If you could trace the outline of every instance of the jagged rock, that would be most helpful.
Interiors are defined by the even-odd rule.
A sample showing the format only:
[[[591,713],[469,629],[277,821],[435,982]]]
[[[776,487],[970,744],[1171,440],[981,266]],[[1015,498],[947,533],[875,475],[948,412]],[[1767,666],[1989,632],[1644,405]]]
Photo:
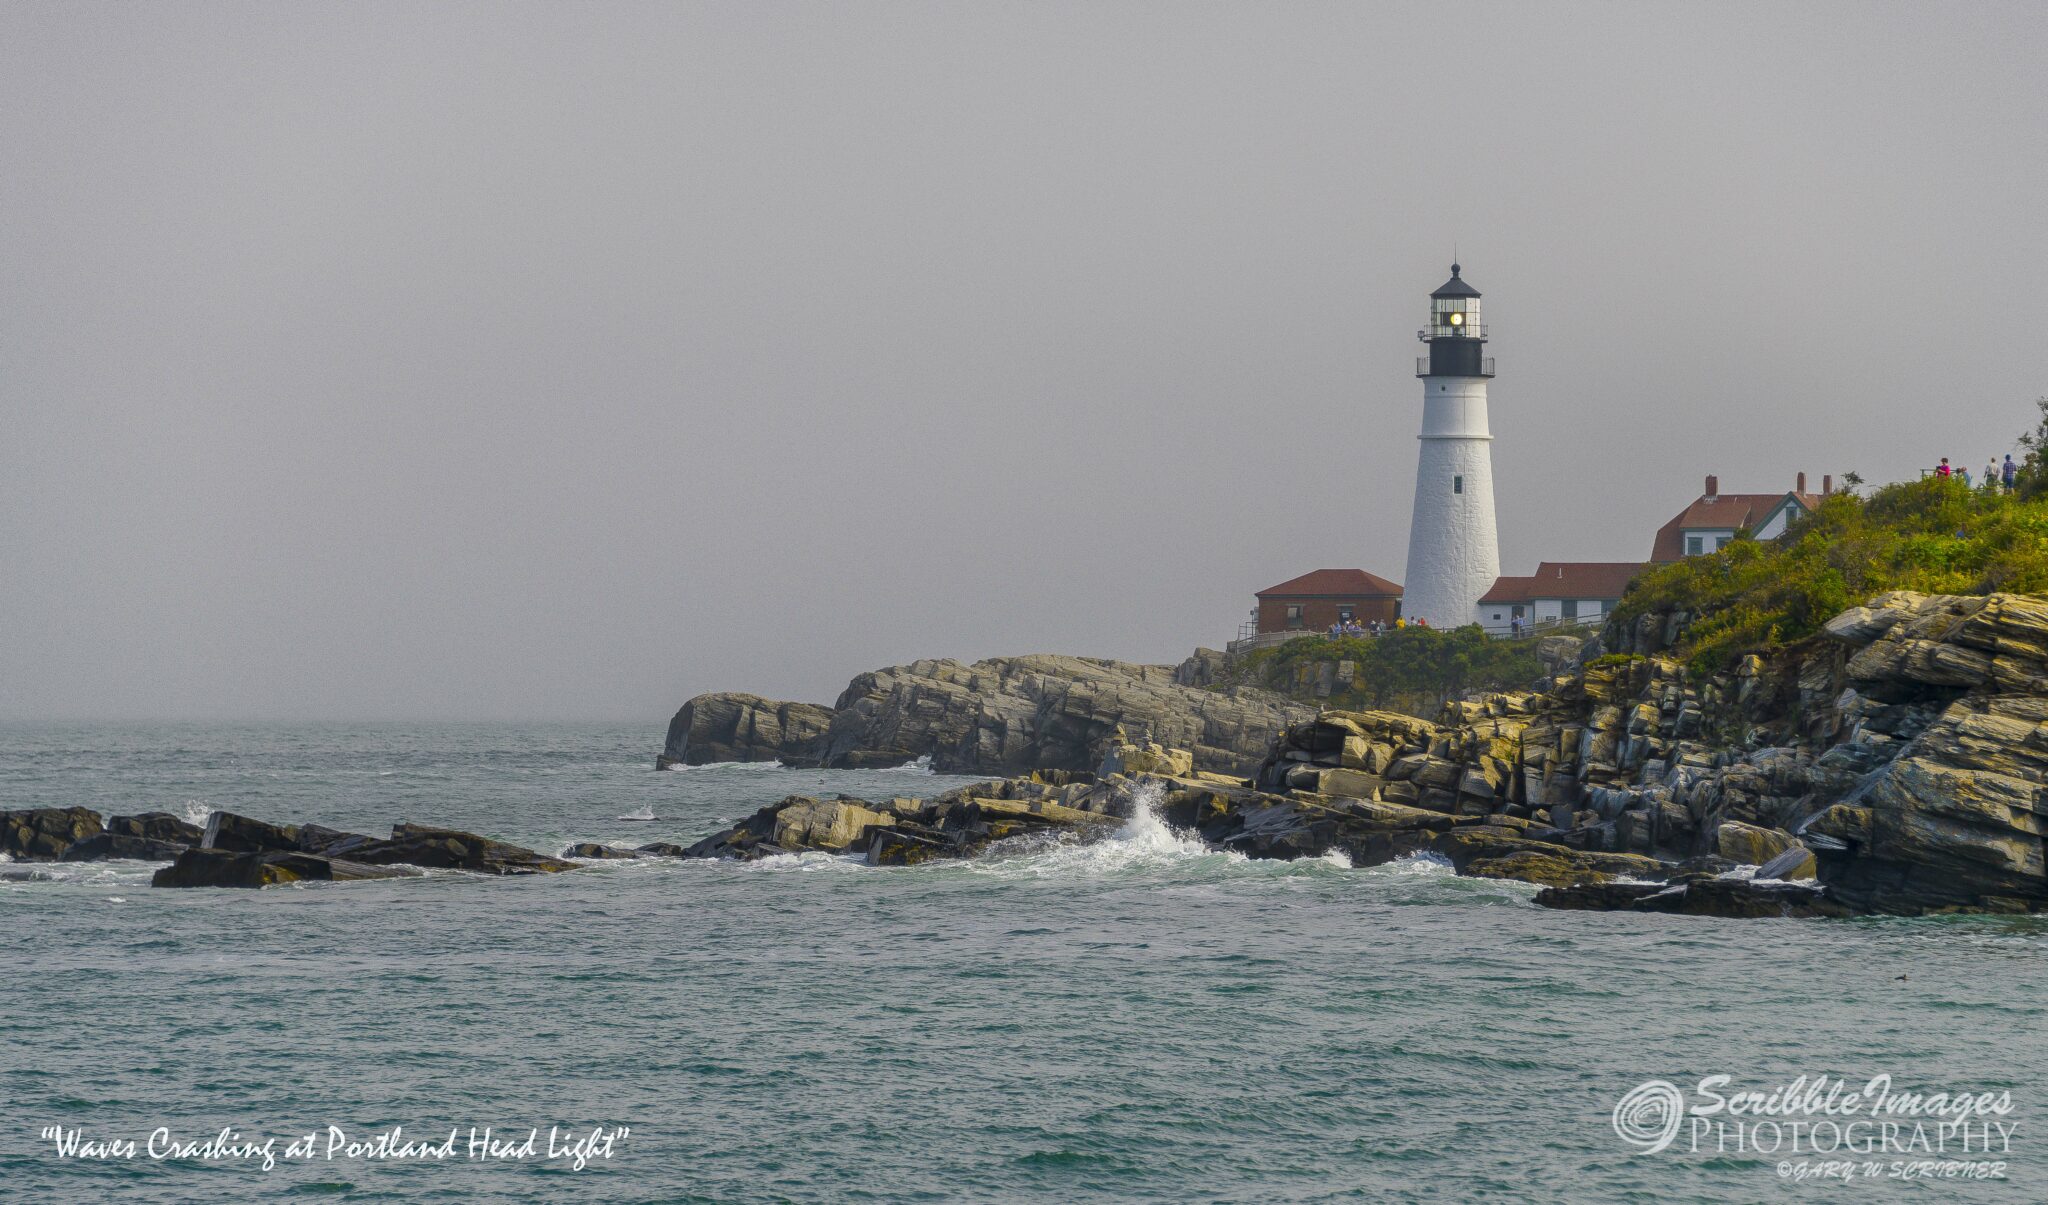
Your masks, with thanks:
[[[1245,687],[1211,690],[1179,684],[1175,668],[1058,656],[994,658],[968,665],[948,660],[924,661],[858,675],[829,710],[781,704],[739,694],[694,697],[674,719],[662,757],[666,763],[771,759],[848,768],[902,763],[926,755],[941,772],[1017,774],[1036,769],[1094,770],[1125,731],[1133,739],[1188,750],[1198,768],[1240,774],[1256,764],[1282,726],[1313,714],[1310,709],[1272,693]]]
[[[868,864],[876,866],[907,866],[920,864],[938,858],[958,856],[954,843],[935,836],[911,832],[898,828],[879,831],[870,843],[865,857]]]
[[[788,850],[817,850],[836,853],[845,851],[861,840],[870,828],[884,827],[894,822],[894,817],[846,800],[823,801],[806,799],[782,808],[775,814],[771,842]]]
[[[464,831],[403,823],[394,826],[390,840],[348,846],[348,859],[382,867],[396,864],[497,875],[518,875],[559,872],[576,869],[576,864]]]
[[[84,807],[31,809],[0,812],[0,852],[22,862],[57,861],[75,843],[103,832],[103,821],[98,813]]]
[[[627,850],[596,843],[584,842],[568,846],[561,854],[562,858],[593,860],[629,860],[650,856],[649,853],[638,850]]]
[[[658,768],[735,761],[782,761],[793,766],[819,765],[821,745],[835,712],[829,708],[813,704],[772,701],[741,692],[698,695],[685,703],[672,720],[663,754],[657,760]]]
[[[1636,902],[1668,889],[1665,884],[1604,881],[1552,886],[1536,894],[1535,903],[1541,906],[1560,910],[1623,911],[1631,910]]]
[[[296,826],[279,826],[229,812],[215,811],[209,817],[200,844],[205,849],[238,852],[300,851],[299,830]]]
[[[1683,915],[1746,918],[1837,917],[1850,915],[1850,910],[1828,897],[1826,890],[1817,885],[1716,878],[1697,878],[1663,887],[1619,883],[1548,889],[1537,894],[1535,902],[1540,906],[1564,909],[1674,913]]]
[[[105,833],[188,846],[201,844],[204,833],[203,827],[168,812],[150,812],[129,816],[114,816],[105,821]]]
[[[197,847],[184,849],[173,864],[157,871],[151,880],[154,887],[198,887],[257,888],[301,881],[341,881],[416,876],[419,871],[358,863],[294,851],[243,852]]]
[[[109,860],[170,861],[192,846],[187,843],[166,841],[114,832],[102,832],[71,844],[59,860],[67,862],[77,862]]]
[[[1141,746],[1124,742],[1113,746],[1097,771],[1098,777],[1106,778],[1113,774],[1156,774],[1177,777],[1185,776],[1193,772],[1193,755],[1186,750],[1166,748],[1154,742]]]
[[[1198,688],[1207,687],[1225,678],[1228,656],[1225,652],[1199,646],[1192,655],[1175,668],[1174,681],[1179,685]]]
[[[377,843],[380,839],[365,835],[338,830],[315,824],[306,824],[296,828],[297,847],[300,851],[334,857],[348,857],[353,850]]]
[[[1814,879],[1817,875],[1817,863],[1812,851],[1801,845],[1793,845],[1767,862],[1763,863],[1755,873],[1756,879],[1789,881]]]
[[[1722,857],[1740,865],[1758,865],[1768,862],[1795,844],[1796,840],[1790,833],[1735,821],[1719,824],[1716,834],[1716,852]]]
[[[1610,882],[1615,876],[1576,863],[1564,857],[1523,850],[1495,857],[1477,858],[1468,862],[1461,873],[1474,877],[1518,880],[1550,887],[1579,886]]]
[[[660,857],[673,857],[678,858],[690,856],[687,847],[667,842],[653,842],[636,848],[634,852],[646,855]]]

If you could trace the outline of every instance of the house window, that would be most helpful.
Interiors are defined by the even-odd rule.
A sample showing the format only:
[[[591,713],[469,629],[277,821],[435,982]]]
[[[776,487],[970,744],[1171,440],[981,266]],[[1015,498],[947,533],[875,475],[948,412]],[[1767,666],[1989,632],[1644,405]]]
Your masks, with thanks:
[[[1355,611],[1354,606],[1346,605],[1338,607],[1338,617],[1341,622],[1349,623],[1353,620]]]
[[[1726,547],[1732,540],[1733,536],[1720,536],[1716,538],[1715,547],[1717,551]]]
[[[1704,552],[1703,537],[1690,535],[1686,537],[1686,556],[1693,556],[1700,555]]]
[[[1286,618],[1289,628],[1298,628],[1303,626],[1303,604],[1287,604],[1286,609]]]
[[[1524,617],[1524,607],[1520,605],[1515,605],[1511,607],[1511,617],[1517,619]]]
[[[1463,494],[1463,478],[1461,474],[1454,476],[1454,494]]]
[[[1578,617],[1579,602],[1575,599],[1566,599],[1561,601],[1561,618],[1574,619]]]

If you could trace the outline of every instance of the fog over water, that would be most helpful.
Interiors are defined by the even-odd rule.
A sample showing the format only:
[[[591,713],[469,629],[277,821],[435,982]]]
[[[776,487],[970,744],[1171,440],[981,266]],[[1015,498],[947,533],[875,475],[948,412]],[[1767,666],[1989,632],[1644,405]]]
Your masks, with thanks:
[[[1494,455],[1504,570],[1527,573],[1538,559],[1635,559],[1711,472],[1730,490],[1788,489],[1796,471],[1904,478],[1945,454],[1975,469],[2009,450],[2045,392],[2048,5],[1802,5],[143,5],[6,3],[0,23],[0,717],[663,718],[687,694],[721,688],[828,701],[855,671],[911,658],[1053,651],[1167,661],[1230,638],[1257,588],[1326,565],[1402,574],[1415,455],[1414,333],[1456,247],[1492,326]]]

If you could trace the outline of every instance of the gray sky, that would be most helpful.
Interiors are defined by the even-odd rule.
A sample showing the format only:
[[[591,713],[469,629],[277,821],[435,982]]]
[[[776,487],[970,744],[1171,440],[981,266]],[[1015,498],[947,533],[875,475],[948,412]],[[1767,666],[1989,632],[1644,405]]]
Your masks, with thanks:
[[[1494,331],[1493,444],[1504,564],[1647,557],[1653,531],[1718,471],[1726,490],[1788,489],[1798,469],[1898,479],[1946,454],[1974,467],[2010,448],[2048,384],[2048,5],[728,4],[0,4],[0,716],[664,718],[688,694],[721,688],[828,701],[855,671],[918,658],[1052,651],[1166,661],[1229,639],[1256,589],[1319,566],[1403,573],[1419,414],[1414,333],[1457,245]]]

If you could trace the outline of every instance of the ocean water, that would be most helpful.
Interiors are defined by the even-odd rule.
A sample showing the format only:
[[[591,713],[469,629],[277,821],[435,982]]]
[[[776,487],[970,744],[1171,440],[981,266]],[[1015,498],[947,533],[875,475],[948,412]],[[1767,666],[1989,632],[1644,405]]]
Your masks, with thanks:
[[[974,862],[888,870],[817,855],[747,865],[645,860],[521,880],[459,876],[243,891],[153,891],[146,864],[1,866],[0,1196],[10,1200],[1007,1201],[1648,1201],[2048,1199],[2048,924],[2034,917],[1745,922],[1541,911],[1523,885],[1460,879],[1426,860],[1355,870],[1333,860],[1278,865],[1208,852],[1142,815],[1099,844],[1027,844]],[[554,852],[570,840],[693,840],[788,793],[923,794],[963,781],[918,771],[822,772],[750,765],[652,771],[658,726],[64,726],[0,727],[0,807],[86,804],[107,813],[223,810],[373,832],[401,819],[450,824]],[[2013,1132],[1995,1152],[1959,1154],[1954,1130],[1937,1158],[2002,1164],[2003,1180],[1927,1180],[1921,1151],[1836,1154],[1708,1148],[1640,1152],[1615,1134],[1615,1103],[1644,1081],[1731,1076],[1730,1090],[1767,1091],[1804,1074],[1864,1082],[1882,1073],[1901,1091],[2009,1092]],[[394,1126],[431,1143],[459,1134],[449,1158],[375,1159],[327,1141],[365,1141]],[[237,1151],[152,1159],[149,1136],[196,1143],[226,1128],[243,1144],[277,1138],[272,1169]],[[562,1135],[628,1128],[580,1171],[546,1152],[551,1125]],[[61,1157],[48,1126],[138,1144],[134,1158]],[[470,1129],[537,1143],[530,1157],[469,1158]],[[1849,1183],[1793,1181],[1795,1165],[1845,1160],[1865,1169]]]

